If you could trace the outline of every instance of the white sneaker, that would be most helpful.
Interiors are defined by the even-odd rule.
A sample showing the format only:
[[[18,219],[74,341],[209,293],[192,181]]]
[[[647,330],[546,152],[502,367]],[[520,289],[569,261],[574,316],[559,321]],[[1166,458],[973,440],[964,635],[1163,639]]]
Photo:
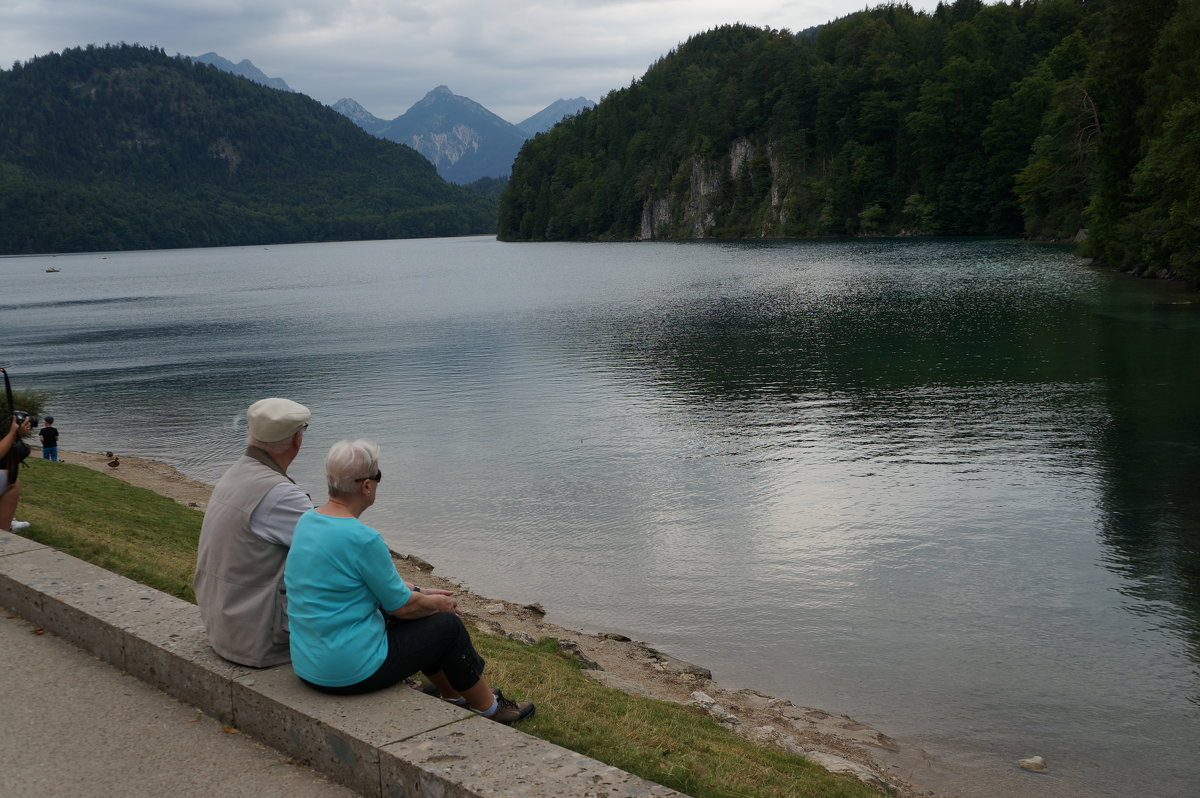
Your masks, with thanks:
[[[31,523],[13,519],[10,526],[10,531],[18,531],[29,527]]]

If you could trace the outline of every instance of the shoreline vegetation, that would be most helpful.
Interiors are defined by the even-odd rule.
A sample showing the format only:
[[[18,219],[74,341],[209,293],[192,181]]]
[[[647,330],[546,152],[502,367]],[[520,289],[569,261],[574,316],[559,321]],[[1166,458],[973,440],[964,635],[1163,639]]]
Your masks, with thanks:
[[[692,36],[648,67],[643,75],[524,145],[500,200],[497,234],[501,241],[578,241],[886,235],[1020,235],[1033,239],[1077,239],[1081,254],[1114,268],[1147,277],[1178,276],[1200,280],[1194,201],[1197,183],[1195,129],[1200,113],[1194,87],[1197,4],[1124,0],[1095,3],[1049,0],[1007,3],[957,0],[929,13],[894,3],[876,5],[800,32],[729,23]]]
[[[1148,277],[1200,278],[1200,235],[1195,203],[1200,181],[1195,82],[1200,5],[1172,0],[1012,0],[955,0],[928,11],[884,2],[800,31],[728,23],[690,36],[621,88],[524,143],[503,190],[451,185],[417,151],[379,137],[302,93],[278,91],[151,45],[93,44],[41,55],[0,71],[0,197],[9,200],[0,253],[85,252],[441,236],[495,232],[501,241],[598,241],[789,238],[870,235],[997,235],[1078,241],[1081,254],[1109,267]]]
[[[714,682],[710,672],[615,632],[591,634],[548,623],[539,604],[521,605],[477,595],[456,580],[434,573],[434,567],[414,553],[392,553],[399,573],[411,583],[454,590],[464,617],[496,682],[553,710],[537,714],[521,730],[694,796],[862,796],[888,794],[904,798],[935,793],[944,776],[923,751],[895,740],[844,715],[801,706],[748,689],[728,689]],[[213,486],[188,477],[167,463],[135,457],[106,454],[60,450],[61,464],[39,459],[36,446],[23,480],[21,517],[33,524],[21,534],[161,590],[194,602],[191,584],[200,520]]]

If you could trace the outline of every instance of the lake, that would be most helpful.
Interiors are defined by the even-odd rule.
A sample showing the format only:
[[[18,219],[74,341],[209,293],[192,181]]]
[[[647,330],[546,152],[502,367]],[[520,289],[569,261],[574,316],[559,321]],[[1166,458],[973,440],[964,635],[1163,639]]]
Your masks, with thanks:
[[[246,405],[269,394],[302,401],[315,413],[293,476],[320,501],[322,455],[340,437],[371,437],[383,445],[382,498],[367,517],[397,549],[418,554],[486,596],[543,604],[556,624],[621,632],[713,670],[716,679],[852,716],[924,749],[961,776],[950,785],[964,796],[1192,796],[1200,779],[1200,428],[1200,298],[1174,285],[1142,281],[1088,267],[1061,246],[974,239],[569,244],[506,244],[478,238],[0,258],[5,364],[17,388],[49,390],[64,448],[154,457],[212,483],[244,446]],[[1046,775],[1018,771],[1014,761],[1038,753],[1051,764]]]

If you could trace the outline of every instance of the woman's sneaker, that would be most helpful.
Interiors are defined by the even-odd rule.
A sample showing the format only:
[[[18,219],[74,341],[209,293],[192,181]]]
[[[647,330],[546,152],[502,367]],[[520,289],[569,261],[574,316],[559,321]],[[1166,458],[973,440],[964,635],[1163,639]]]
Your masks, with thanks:
[[[533,715],[535,711],[535,705],[529,701],[513,701],[505,698],[500,690],[496,688],[494,692],[498,706],[494,714],[486,717],[503,724],[509,725]]]
[[[20,521],[13,519],[10,526],[10,531],[15,532],[30,527],[30,522]]]

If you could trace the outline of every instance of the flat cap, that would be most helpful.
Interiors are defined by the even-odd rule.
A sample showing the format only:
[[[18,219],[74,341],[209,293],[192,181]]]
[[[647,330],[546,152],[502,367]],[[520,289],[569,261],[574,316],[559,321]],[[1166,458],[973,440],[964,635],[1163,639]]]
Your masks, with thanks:
[[[290,437],[298,430],[306,426],[311,416],[309,409],[299,403],[286,399],[273,397],[260,400],[251,405],[247,411],[247,419],[250,436],[255,440],[265,443],[271,443],[281,441]]]

